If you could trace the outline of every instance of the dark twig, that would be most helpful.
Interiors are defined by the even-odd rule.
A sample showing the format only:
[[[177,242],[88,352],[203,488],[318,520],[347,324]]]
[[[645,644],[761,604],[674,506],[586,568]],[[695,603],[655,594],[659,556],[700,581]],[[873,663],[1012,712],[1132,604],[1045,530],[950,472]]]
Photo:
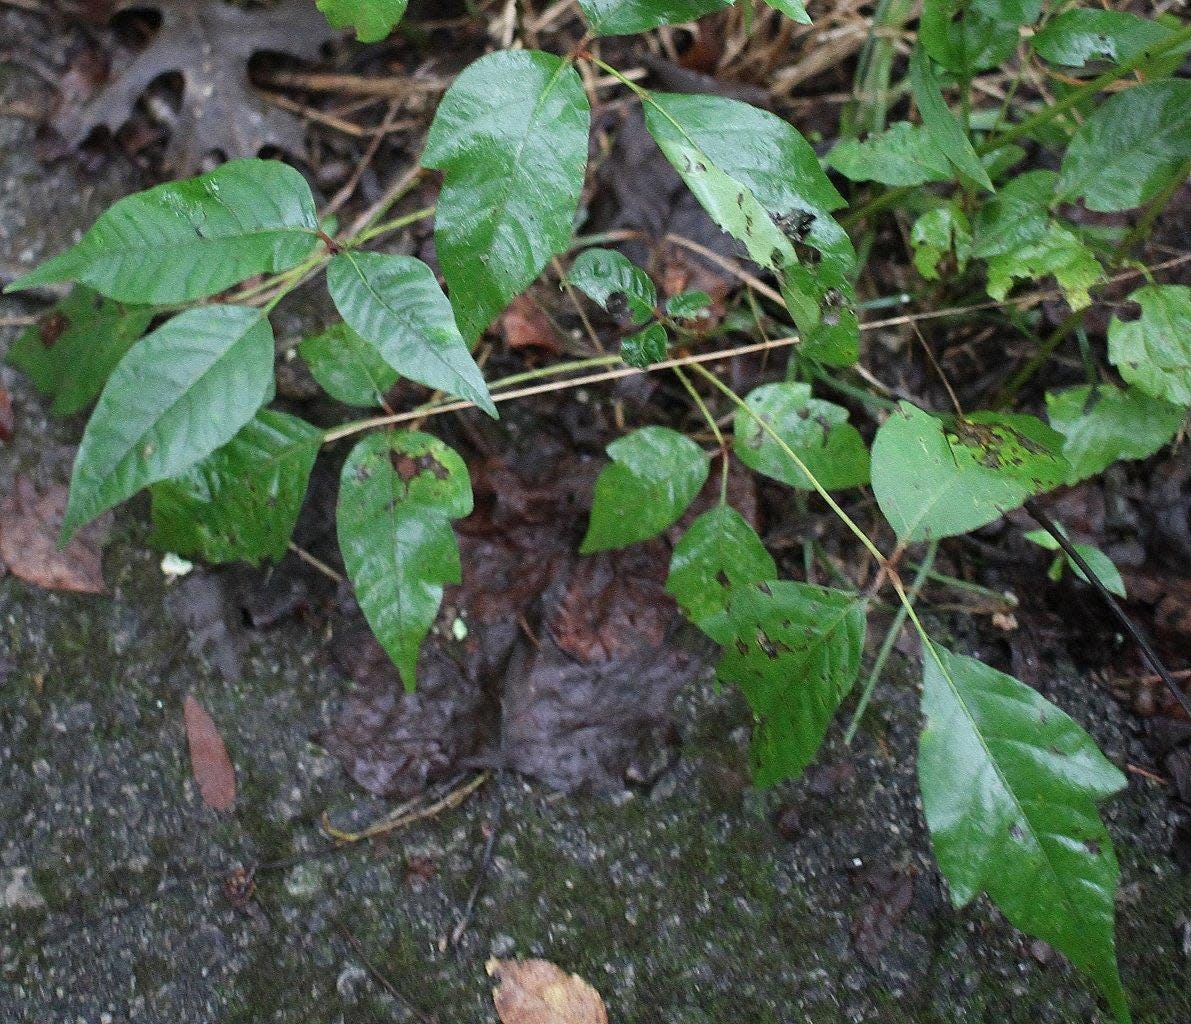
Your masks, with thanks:
[[[1133,639],[1166,687],[1191,719],[1191,699],[1180,688],[1171,674],[1140,630],[1126,614],[1115,598],[1046,511],[1039,507],[1035,501],[1027,500],[1024,507],[1059,545],[1066,555],[1080,570],[1097,591],[1118,620]]]
[[[425,1024],[437,1024],[437,1018],[425,1013],[414,1004],[409,995],[401,991],[390,978],[385,975],[371,960],[359,940],[341,920],[332,917],[332,922],[343,940],[360,960],[370,975],[397,1001],[410,1009],[419,1021]]]
[[[496,784],[493,788],[497,795],[498,801],[495,817],[490,826],[491,830],[486,841],[477,870],[477,874],[465,905],[457,921],[448,938],[449,945],[453,948],[457,948],[473,919],[479,896],[490,873],[503,820],[505,803],[501,790],[505,771],[501,766],[496,773]]]

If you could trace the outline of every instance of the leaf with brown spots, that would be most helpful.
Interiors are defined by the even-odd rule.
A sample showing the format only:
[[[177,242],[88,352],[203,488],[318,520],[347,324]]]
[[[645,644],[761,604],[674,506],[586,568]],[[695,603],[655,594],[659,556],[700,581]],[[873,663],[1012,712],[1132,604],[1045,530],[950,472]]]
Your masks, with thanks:
[[[218,811],[227,811],[234,805],[236,797],[235,771],[222,738],[210,715],[194,697],[188,694],[184,701],[184,718],[193,774],[205,806]]]
[[[68,494],[66,486],[54,483],[40,493],[29,479],[18,474],[14,479],[13,493],[0,504],[0,556],[14,575],[34,585],[48,589],[97,594],[105,591],[102,573],[102,550],[111,522],[110,514],[101,517],[76,533],[68,545],[59,551],[56,542]]]
[[[495,1007],[502,1024],[607,1024],[608,1018],[602,998],[594,988],[576,974],[568,974],[554,964],[544,960],[491,960],[486,965],[489,974],[500,982],[492,994]]]

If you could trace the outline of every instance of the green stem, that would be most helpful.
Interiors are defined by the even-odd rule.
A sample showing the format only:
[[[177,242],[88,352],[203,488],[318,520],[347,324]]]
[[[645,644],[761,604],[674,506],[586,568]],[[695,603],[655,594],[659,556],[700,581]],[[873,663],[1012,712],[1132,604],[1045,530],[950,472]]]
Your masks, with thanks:
[[[380,223],[366,229],[343,243],[346,248],[357,248],[382,235],[408,226],[433,216],[436,210],[436,206],[429,206]]]
[[[723,433],[707,405],[694,387],[688,376],[681,367],[673,367],[674,372],[705,419],[717,442],[721,459],[720,505],[727,505],[727,496],[729,473],[728,448]]]
[[[898,608],[864,685],[860,698],[844,735],[845,744],[850,745],[888,659],[905,622],[909,611],[906,604]],[[907,594],[910,605],[916,602],[926,581],[930,577],[939,542],[933,540],[928,546],[926,553]]]

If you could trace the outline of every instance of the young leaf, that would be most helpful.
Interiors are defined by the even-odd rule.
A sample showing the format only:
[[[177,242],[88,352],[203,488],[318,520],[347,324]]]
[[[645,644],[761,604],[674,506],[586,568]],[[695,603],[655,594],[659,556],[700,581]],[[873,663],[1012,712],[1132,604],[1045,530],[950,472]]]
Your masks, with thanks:
[[[1075,134],[1063,158],[1055,198],[1066,203],[1081,198],[1092,211],[1109,212],[1132,209],[1154,198],[1191,157],[1191,80],[1173,79],[1146,83],[1115,94],[1093,112]]]
[[[160,548],[187,557],[200,557],[211,562],[246,561],[257,565],[263,557],[279,560],[285,555],[307,488],[308,481],[324,432],[298,418],[279,411],[264,409],[225,445],[181,475],[153,485],[151,513],[154,530],[151,540]]]
[[[1122,598],[1126,597],[1125,585],[1118,569],[1109,557],[1097,548],[1091,545],[1073,542],[1072,546],[1108,591]],[[1065,564],[1085,583],[1090,582],[1083,570],[1062,550],[1058,541],[1046,530],[1037,530],[1024,533],[1025,539],[1049,551],[1058,553],[1050,571],[1051,578],[1057,581],[1061,578],[1062,569]]]
[[[608,312],[618,315],[626,312],[634,324],[645,324],[653,317],[657,301],[656,289],[645,271],[637,267],[621,254],[611,250],[595,248],[585,250],[576,258],[566,279]]]
[[[1125,780],[1078,724],[1032,689],[978,661],[929,643],[924,656],[923,713],[927,721],[920,738],[918,769],[924,809],[936,857],[956,905],[962,907],[984,890],[1014,926],[1053,945],[1097,983],[1120,1022],[1130,1019],[1114,956],[1114,896],[1119,873],[1110,838],[1095,803],[1123,788]]]
[[[337,515],[338,538],[346,569],[360,606],[375,635],[398,668],[407,691],[414,688],[418,649],[438,613],[444,584],[461,582],[458,546],[449,520],[469,515],[474,504],[467,468],[457,453],[434,437],[414,432],[369,435],[356,446],[343,467]]]
[[[1047,414],[1051,426],[1064,435],[1063,454],[1070,466],[1065,482],[1072,485],[1097,474],[1119,459],[1147,459],[1174,438],[1186,418],[1186,410],[1182,407],[1148,395],[1135,388],[1122,390],[1112,385],[1100,384],[1093,390],[1086,385],[1046,394]]]
[[[910,233],[910,242],[914,252],[913,258],[916,267],[923,277],[932,280],[939,279],[938,267],[941,260],[950,253],[954,256],[957,271],[964,272],[972,254],[973,238],[971,225],[965,212],[955,202],[948,202],[924,212],[915,222]]]
[[[866,140],[842,139],[827,156],[827,163],[849,179],[855,181],[875,181],[892,186],[912,186],[929,182],[950,180],[954,174],[945,154],[934,145],[928,132],[923,128],[903,121],[895,123],[883,132],[869,136]]]
[[[353,28],[360,42],[369,43],[384,39],[400,22],[406,11],[407,0],[316,0],[316,5],[324,14],[331,25],[336,28]]]
[[[470,345],[499,313],[536,278],[550,258],[566,248],[571,236],[587,164],[590,107],[578,73],[570,62],[542,52],[505,50],[485,56],[468,67],[454,82],[437,109],[424,154],[424,165],[444,172],[445,178],[437,209],[435,236],[437,252],[462,334]]]
[[[1049,171],[1032,171],[1021,175],[1005,185],[999,193],[982,206],[975,220],[973,255],[987,261],[988,278],[987,291],[994,299],[1003,300],[1016,279],[1036,280],[1053,273],[1073,309],[1083,309],[1091,303],[1089,288],[1102,277],[1102,269],[1096,258],[1072,230],[1050,217],[1048,207],[1053,200],[1055,174]]]
[[[994,191],[991,180],[962,126],[949,109],[943,97],[937,72],[920,42],[912,52],[910,63],[910,77],[912,92],[921,115],[924,127],[936,147],[945,154],[958,171],[989,192]]]
[[[1125,322],[1114,316],[1108,328],[1108,356],[1125,380],[1149,395],[1185,406],[1191,405],[1191,287],[1184,285],[1148,285],[1131,293],[1128,300],[1141,306],[1141,317]]]
[[[65,540],[79,527],[148,485],[180,474],[231,440],[273,396],[273,333],[267,318],[257,309],[228,305],[211,305],[188,310],[172,318],[130,350],[109,378],[85,431],[75,461],[68,505],[62,529]]]
[[[454,312],[429,266],[412,257],[368,252],[344,252],[332,259],[327,271],[327,285],[336,306],[348,326],[374,347],[391,369],[412,380],[472,402],[496,419],[497,413],[482,374],[456,324]]]
[[[946,426],[940,420],[904,401],[877,432],[872,451],[872,486],[881,510],[902,541],[937,539],[969,532],[1020,506],[1027,498],[1061,484],[1069,468],[1060,454],[1063,437],[1029,415],[977,413]]]
[[[1019,26],[1031,24],[1038,18],[1042,5],[1041,0],[924,0],[923,12],[919,27],[919,37],[927,53],[944,68],[962,78],[999,65],[1015,51],[1019,37]]]
[[[804,383],[778,382],[762,385],[747,396],[747,405],[759,416],[793,449],[823,487],[832,490],[864,485],[869,482],[869,453],[857,429],[849,423],[847,410],[833,403],[811,397],[811,386]],[[753,417],[740,409],[735,415],[735,452],[743,463],[758,472],[799,489],[812,489],[812,483]]]
[[[299,344],[299,352],[315,379],[331,397],[347,405],[365,407],[381,405],[384,397],[400,376],[387,364],[375,345],[365,340],[345,323],[336,323],[321,333],[305,339]]]
[[[46,262],[8,287],[8,292],[63,281],[80,282],[111,298],[124,302],[153,305],[185,302],[214,294],[251,276],[288,270],[309,256],[316,242],[317,218],[309,186],[298,171],[278,161],[245,159],[227,163],[206,174],[180,182],[167,183],[122,199],[101,215],[76,246]]]
[[[733,588],[728,599],[727,628],[730,634],[716,672],[722,680],[740,685],[756,718],[751,757],[755,782],[761,787],[798,776],[813,759],[840,704],[854,684],[859,670],[865,636],[865,602],[846,593],[790,581],[774,581]]]
[[[786,15],[798,24],[811,24],[812,21],[801,0],[765,0],[768,6]]]
[[[6,361],[26,373],[38,391],[53,398],[51,413],[62,416],[71,415],[83,409],[97,397],[114,368],[147,328],[153,316],[152,311],[144,307],[128,306],[106,299],[85,286],[76,286],[61,302],[21,334],[8,350]]]
[[[709,472],[708,457],[693,440],[669,428],[651,426],[636,430],[609,445],[607,451],[612,460],[601,472],[596,483],[589,527],[580,550],[584,554],[626,546],[655,536],[678,520],[705,483]]]
[[[777,579],[777,567],[753,528],[729,505],[717,505],[695,519],[674,547],[666,588],[696,625],[715,641],[726,647],[731,635],[726,609],[733,588]]]
[[[693,21],[708,13],[730,7],[736,0],[580,0],[580,6],[594,33],[598,36],[629,35],[648,31],[659,26]]]
[[[696,320],[702,317],[711,304],[711,298],[706,292],[698,291],[688,291],[669,297],[665,303],[665,311],[667,316],[676,320]]]
[[[660,323],[653,323],[635,334],[625,338],[621,344],[620,355],[627,365],[643,369],[665,359],[668,351],[668,338],[666,330]]]
[[[1030,40],[1034,50],[1048,62],[1069,67],[1082,67],[1094,59],[1122,63],[1167,40],[1177,29],[1123,11],[1076,8],[1064,12],[1049,20]]]

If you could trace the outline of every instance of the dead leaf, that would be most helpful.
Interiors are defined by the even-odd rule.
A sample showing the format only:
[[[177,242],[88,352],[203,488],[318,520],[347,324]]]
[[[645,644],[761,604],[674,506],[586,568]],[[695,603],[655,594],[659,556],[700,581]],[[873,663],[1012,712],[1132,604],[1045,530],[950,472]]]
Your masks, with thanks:
[[[576,974],[568,974],[552,963],[542,960],[502,960],[490,959],[486,966],[488,973],[500,982],[492,994],[495,1007],[502,1024],[607,1024],[608,1018],[602,998],[596,990]]]
[[[13,411],[9,394],[4,386],[0,384],[0,441],[7,443],[11,441],[13,435],[14,425]]]
[[[0,505],[0,556],[14,575],[34,585],[48,589],[98,594],[105,590],[102,574],[102,550],[111,522],[111,514],[106,514],[79,530],[63,550],[56,547],[68,493],[66,486],[53,484],[40,494],[29,479],[18,474],[14,479],[14,493]]]
[[[184,701],[184,719],[193,773],[204,805],[218,811],[230,810],[236,798],[235,772],[224,743],[210,715],[194,697],[188,694]]]
[[[528,292],[518,296],[503,315],[501,322],[506,343],[510,349],[516,350],[530,348],[539,348],[558,354],[562,350],[549,320]]]
[[[318,59],[321,46],[337,34],[309,0],[281,0],[271,7],[246,9],[218,0],[118,0],[111,13],[150,7],[161,14],[161,24],[150,44],[92,100],[81,105],[64,103],[54,117],[54,127],[69,146],[77,146],[101,124],[114,132],[131,118],[139,98],[153,81],[166,73],[180,73],[183,80],[182,107],[165,154],[165,168],[179,175],[195,171],[206,154],[220,150],[227,158],[254,156],[267,144],[293,154],[303,153],[305,128],[299,118],[268,105],[253,89],[248,78],[248,63],[257,52],[268,51],[310,59]]]

